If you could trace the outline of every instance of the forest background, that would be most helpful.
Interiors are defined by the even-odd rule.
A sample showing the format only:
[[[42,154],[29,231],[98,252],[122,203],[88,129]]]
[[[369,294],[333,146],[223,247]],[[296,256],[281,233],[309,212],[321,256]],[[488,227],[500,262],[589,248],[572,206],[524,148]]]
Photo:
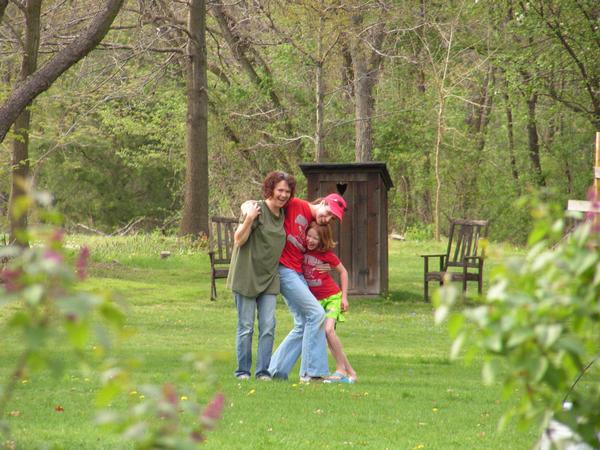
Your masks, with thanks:
[[[25,165],[37,189],[49,189],[71,228],[84,226],[109,233],[128,225],[169,233],[182,230],[190,146],[196,138],[190,132],[190,40],[205,45],[207,131],[204,154],[208,163],[208,184],[199,184],[200,198],[208,198],[208,214],[235,216],[242,200],[257,196],[265,173],[278,168],[297,175],[301,196],[306,185],[298,168],[300,162],[386,161],[394,186],[389,194],[390,231],[438,234],[450,217],[491,219],[493,239],[524,242],[531,220],[526,211],[514,208],[514,201],[530,188],[547,189],[551,200],[566,204],[568,198],[584,199],[592,179],[594,132],[600,130],[600,8],[595,0],[459,0],[445,1],[271,0],[209,1],[125,0],[102,42],[33,101],[26,126],[15,126],[0,144],[0,230],[8,230],[8,204],[15,171]],[[0,104],[32,73],[23,69],[33,50],[39,68],[79,38],[104,3],[93,0],[0,0]],[[193,8],[199,8],[205,25],[201,39],[195,39]],[[38,29],[36,48],[31,47],[31,30]]]

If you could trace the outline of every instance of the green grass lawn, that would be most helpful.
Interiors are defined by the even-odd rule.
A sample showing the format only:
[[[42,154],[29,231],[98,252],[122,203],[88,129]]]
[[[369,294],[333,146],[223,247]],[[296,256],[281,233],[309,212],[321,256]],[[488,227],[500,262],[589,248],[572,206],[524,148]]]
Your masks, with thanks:
[[[236,315],[231,298],[220,279],[218,302],[209,301],[209,264],[206,254],[177,245],[173,239],[154,237],[140,244],[140,238],[126,238],[109,242],[104,239],[77,237],[74,245],[88,240],[94,260],[86,289],[113,289],[123,296],[129,305],[127,327],[135,333],[116,347],[120,357],[140,358],[140,365],[135,371],[136,380],[161,384],[173,381],[184,366],[180,357],[189,352],[216,355],[213,366],[218,388],[227,396],[223,418],[209,436],[204,448],[225,449],[252,449],[275,448],[305,449],[349,448],[400,449],[529,449],[536,440],[537,430],[522,432],[510,427],[502,433],[496,432],[497,422],[506,406],[499,386],[482,386],[479,362],[468,365],[448,359],[450,340],[444,327],[434,327],[431,306],[422,301],[422,261],[418,254],[440,250],[439,243],[390,242],[390,295],[386,298],[352,300],[347,322],[338,327],[338,332],[359,378],[357,385],[303,385],[298,383],[297,369],[292,373],[288,382],[237,381],[233,376]],[[14,441],[23,449],[57,446],[66,449],[99,449],[132,448],[118,437],[98,428],[93,422],[95,395],[98,387],[94,373],[82,374],[73,358],[66,356],[67,371],[58,380],[47,371],[30,373],[20,384],[9,409],[12,413],[7,417]],[[7,311],[0,311],[2,338],[0,345],[0,384],[4,381],[19,351],[19,339],[5,330]],[[276,344],[288,333],[293,324],[283,300],[278,302]],[[158,256],[160,249],[171,249],[172,257],[162,261]],[[497,264],[501,256],[492,254],[489,266]],[[55,411],[58,404],[64,411]]]

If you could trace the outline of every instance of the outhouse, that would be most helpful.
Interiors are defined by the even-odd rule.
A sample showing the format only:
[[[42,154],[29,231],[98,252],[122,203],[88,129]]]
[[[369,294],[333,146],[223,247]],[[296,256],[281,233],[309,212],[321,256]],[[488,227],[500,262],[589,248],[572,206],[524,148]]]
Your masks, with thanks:
[[[307,180],[307,200],[313,200],[331,193],[339,193],[346,200],[347,210],[341,224],[335,220],[333,226],[334,238],[337,243],[335,251],[349,273],[349,294],[357,296],[386,295],[388,290],[388,219],[387,192],[393,185],[385,163],[375,162],[365,163],[304,163],[299,165]]]

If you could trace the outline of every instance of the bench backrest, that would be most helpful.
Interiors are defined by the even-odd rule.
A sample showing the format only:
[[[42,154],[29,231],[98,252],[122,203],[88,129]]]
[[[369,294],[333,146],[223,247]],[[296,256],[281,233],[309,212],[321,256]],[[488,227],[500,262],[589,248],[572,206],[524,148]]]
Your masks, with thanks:
[[[484,256],[479,254],[479,240],[487,236],[488,224],[488,220],[475,220],[455,219],[451,221],[448,239],[448,246],[445,261],[444,271],[451,267],[465,267],[465,258],[479,256]],[[478,263],[474,260],[466,260],[467,267],[477,267]]]
[[[234,240],[234,234],[240,220],[234,218],[214,216],[211,217],[209,241],[209,253],[214,256],[212,262],[215,264],[226,264],[230,263]]]

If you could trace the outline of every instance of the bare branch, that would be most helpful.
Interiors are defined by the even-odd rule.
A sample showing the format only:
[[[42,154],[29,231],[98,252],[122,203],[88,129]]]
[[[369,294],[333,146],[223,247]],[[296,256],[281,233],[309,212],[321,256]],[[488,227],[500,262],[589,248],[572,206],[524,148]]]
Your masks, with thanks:
[[[47,90],[58,77],[74,64],[83,58],[99,44],[108,31],[124,1],[125,0],[107,0],[101,11],[88,26],[79,40],[73,42],[56,54],[52,60],[36,71],[15,89],[11,93],[7,100],[0,107],[0,142],[2,142],[11,126],[22,111],[41,93]]]
[[[270,13],[263,8],[262,4],[258,1],[257,6],[261,12],[262,12],[268,20],[268,26],[276,33],[283,38],[284,42],[291,45],[299,52],[303,55],[314,64],[318,64],[315,58],[303,48],[293,39],[276,25]]]
[[[26,12],[26,4],[19,0],[9,0],[15,5],[24,13]]]
[[[184,49],[175,47],[171,48],[144,47],[143,48],[137,47],[131,45],[119,44],[111,42],[101,42],[97,48],[99,50],[124,50],[137,51],[141,50],[153,52],[158,53],[173,53],[184,54]]]

